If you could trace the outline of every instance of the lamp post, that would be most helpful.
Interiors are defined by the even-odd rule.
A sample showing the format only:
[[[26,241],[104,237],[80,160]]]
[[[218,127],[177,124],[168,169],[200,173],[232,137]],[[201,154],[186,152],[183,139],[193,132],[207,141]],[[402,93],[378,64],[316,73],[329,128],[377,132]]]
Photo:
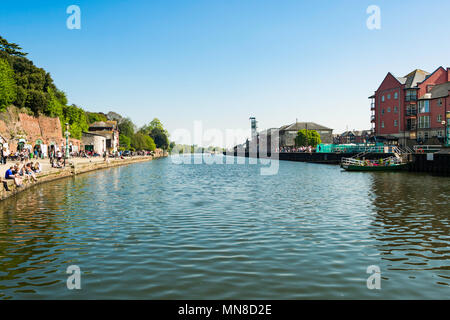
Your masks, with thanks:
[[[69,129],[69,123],[64,124],[66,125],[66,129],[65,134],[66,140],[65,157],[63,158],[68,159],[69,157],[69,138],[70,134]]]

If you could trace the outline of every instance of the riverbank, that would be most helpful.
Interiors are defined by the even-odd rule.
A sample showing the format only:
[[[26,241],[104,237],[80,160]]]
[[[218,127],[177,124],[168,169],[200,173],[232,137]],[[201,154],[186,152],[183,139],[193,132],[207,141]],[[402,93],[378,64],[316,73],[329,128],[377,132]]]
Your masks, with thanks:
[[[69,160],[70,165],[60,169],[51,167],[47,158],[41,162],[42,170],[43,172],[37,175],[37,181],[23,181],[23,187],[18,187],[15,185],[13,180],[7,180],[3,179],[4,172],[7,170],[12,163],[0,166],[0,171],[2,175],[2,183],[0,187],[0,201],[1,201],[40,184],[68,177],[72,177],[81,174],[93,171],[110,168],[136,163],[149,161],[163,157],[166,157],[167,155],[161,156],[141,156],[129,157],[122,159],[109,158],[106,163],[102,157],[90,158],[74,158]]]
[[[435,153],[414,153],[409,156],[410,162],[407,170],[410,172],[429,173],[439,176],[450,176],[450,148],[444,148],[440,151]],[[326,153],[288,152],[284,152],[274,156],[274,159],[287,161],[330,164],[339,165],[342,158],[349,158],[357,156],[357,153]],[[370,160],[376,160],[382,158],[386,158],[393,155],[388,153],[369,153],[364,155],[364,158]],[[238,156],[236,152],[224,152],[224,155],[234,156]],[[247,152],[241,155],[247,157],[255,157]],[[261,154],[261,158],[266,158],[268,157]],[[256,157],[260,157],[258,153]]]

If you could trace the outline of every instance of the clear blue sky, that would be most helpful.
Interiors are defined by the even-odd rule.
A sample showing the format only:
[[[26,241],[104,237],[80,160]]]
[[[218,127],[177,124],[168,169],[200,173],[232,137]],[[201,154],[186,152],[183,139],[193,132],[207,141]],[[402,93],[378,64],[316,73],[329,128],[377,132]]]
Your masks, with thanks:
[[[69,101],[91,111],[114,111],[129,117],[140,126],[157,116],[170,131],[179,128],[191,129],[195,120],[202,120],[205,128],[249,128],[249,116],[256,116],[261,129],[279,126],[296,121],[312,121],[334,128],[337,133],[348,129],[369,129],[369,97],[389,71],[401,77],[417,67],[432,72],[439,66],[450,66],[450,42],[447,33],[450,28],[450,1],[344,1],[252,0],[74,1],[3,1],[0,10],[0,34],[10,41],[19,43],[36,65],[44,68],[51,73],[57,86],[67,93]],[[82,30],[66,29],[66,8],[72,4],[80,5],[82,15]],[[381,8],[381,30],[368,30],[366,26],[366,8],[373,3]]]

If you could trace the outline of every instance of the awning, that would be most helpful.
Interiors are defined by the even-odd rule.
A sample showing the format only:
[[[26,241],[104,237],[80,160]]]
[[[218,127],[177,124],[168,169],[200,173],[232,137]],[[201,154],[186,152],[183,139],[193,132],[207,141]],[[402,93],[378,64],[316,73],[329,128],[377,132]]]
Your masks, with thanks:
[[[22,138],[20,140],[19,138],[19,143],[26,143],[26,140]]]

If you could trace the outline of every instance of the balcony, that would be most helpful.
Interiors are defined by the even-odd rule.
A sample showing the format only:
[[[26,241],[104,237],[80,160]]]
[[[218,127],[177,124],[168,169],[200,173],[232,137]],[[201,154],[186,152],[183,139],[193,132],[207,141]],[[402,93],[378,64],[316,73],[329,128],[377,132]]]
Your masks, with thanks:
[[[372,102],[370,107],[371,107],[372,112],[374,109],[375,111],[375,103]]]
[[[406,96],[405,99],[406,102],[415,101],[417,101],[417,96]]]
[[[413,110],[407,110],[406,112],[406,116],[417,116],[417,110],[415,109],[411,109]]]
[[[371,122],[375,122],[375,117],[373,114],[371,117]]]

